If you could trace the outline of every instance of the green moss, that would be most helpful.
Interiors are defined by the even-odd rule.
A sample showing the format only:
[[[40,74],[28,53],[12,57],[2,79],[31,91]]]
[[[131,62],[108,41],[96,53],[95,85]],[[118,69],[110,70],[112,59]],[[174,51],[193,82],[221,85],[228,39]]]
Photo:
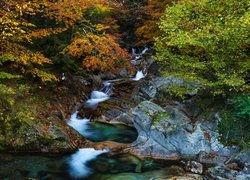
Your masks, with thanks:
[[[154,121],[160,122],[159,121],[167,119],[171,117],[171,115],[165,112],[161,112],[159,113],[153,117]]]

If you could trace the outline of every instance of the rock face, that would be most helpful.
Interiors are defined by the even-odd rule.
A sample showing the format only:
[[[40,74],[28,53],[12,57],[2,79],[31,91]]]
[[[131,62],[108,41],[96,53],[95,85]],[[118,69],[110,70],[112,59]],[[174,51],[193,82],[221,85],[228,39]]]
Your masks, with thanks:
[[[182,112],[176,108],[169,109],[165,110],[161,107],[149,101],[142,101],[137,107],[133,109],[132,113],[134,117],[134,125],[137,130],[139,134],[138,139],[134,142],[133,147],[133,151],[134,151],[145,156],[150,156],[170,158],[173,157],[195,157],[198,153],[203,151],[209,153],[211,150],[211,144],[205,136],[200,124],[198,124],[194,127],[191,126],[191,120]]]
[[[196,95],[198,91],[199,87],[200,86],[196,83],[188,83],[181,79],[173,77],[169,76],[171,77],[155,77],[148,81],[143,84],[140,89],[140,92],[144,98],[149,99],[160,100],[164,100],[168,94],[167,95],[166,89],[172,89],[175,87],[180,87],[180,88],[184,86],[188,88],[188,89],[184,94],[192,96]]]
[[[244,170],[233,170],[228,168],[228,167],[221,165],[219,166],[217,166],[209,168],[205,173],[208,178],[215,179],[229,179],[246,180],[250,180],[250,173]]]

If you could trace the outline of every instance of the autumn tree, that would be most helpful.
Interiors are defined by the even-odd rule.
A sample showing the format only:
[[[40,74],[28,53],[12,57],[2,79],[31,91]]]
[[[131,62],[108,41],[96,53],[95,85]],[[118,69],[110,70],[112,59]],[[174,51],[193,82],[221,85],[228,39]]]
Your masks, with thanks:
[[[222,94],[241,91],[245,92],[249,92],[249,79],[250,65],[249,60],[250,36],[250,2],[247,0],[241,0],[237,1],[231,0],[219,0],[215,1],[209,0],[185,0],[168,7],[161,19],[160,28],[163,32],[162,36],[158,36],[155,46],[157,53],[156,58],[162,65],[161,69],[165,74],[179,77],[189,81],[197,82],[208,88],[215,94]]]
[[[143,45],[147,44],[151,44],[154,42],[154,38],[161,35],[161,33],[158,23],[159,25],[160,18],[164,13],[166,7],[171,4],[178,0],[147,0],[146,4],[139,8],[139,17],[137,17],[138,21],[136,31],[135,29],[135,34],[137,38],[137,42],[136,44],[140,46]]]
[[[39,77],[43,81],[49,81],[57,79],[55,76],[51,74],[46,72],[41,68],[43,64],[49,64],[52,62],[42,54],[38,52],[33,51],[27,48],[23,43],[30,40],[29,35],[32,31],[35,25],[27,21],[28,17],[33,16],[38,12],[40,8],[40,4],[35,1],[29,2],[22,0],[15,1],[7,0],[1,2],[0,13],[0,61],[2,68],[8,73],[8,78],[13,77],[19,77],[27,75],[25,74],[30,74],[35,77]],[[10,75],[11,71],[19,76],[15,75]],[[6,76],[6,72],[4,73]],[[2,75],[3,78],[3,72]]]
[[[127,60],[129,56],[128,52],[120,47],[119,42],[118,28],[115,20],[110,16],[110,12],[112,8],[112,4],[111,4],[105,0],[88,0],[84,1],[74,0],[63,0],[65,1],[52,2],[48,3],[46,7],[48,13],[44,15],[50,18],[50,19],[54,19],[57,23],[63,24],[66,28],[70,29],[72,39],[70,43],[64,49],[61,54],[74,58],[76,62],[80,61],[83,68],[94,71],[101,71],[114,70],[120,67],[125,65],[130,66]]]

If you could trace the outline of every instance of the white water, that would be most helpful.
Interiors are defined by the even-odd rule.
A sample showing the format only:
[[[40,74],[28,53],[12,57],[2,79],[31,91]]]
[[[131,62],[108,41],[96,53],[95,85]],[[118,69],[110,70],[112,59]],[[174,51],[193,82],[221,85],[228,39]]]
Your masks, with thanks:
[[[76,130],[82,135],[85,136],[91,134],[90,132],[87,132],[88,126],[89,121],[90,123],[90,119],[85,118],[83,119],[78,119],[77,116],[78,112],[76,112],[72,114],[70,120],[66,123],[70,126]]]
[[[96,108],[99,103],[105,101],[109,99],[111,94],[112,94],[112,83],[108,82],[106,82],[105,81],[104,86],[100,91],[92,91],[90,98],[91,99],[88,99],[85,103],[85,107],[90,108]]]
[[[84,177],[88,175],[93,171],[88,167],[87,167],[86,163],[91,160],[95,159],[98,155],[109,152],[110,151],[106,149],[102,150],[96,150],[93,148],[84,148],[80,149],[75,153],[72,155],[69,161],[70,171],[71,176],[77,178],[78,178]]]
[[[140,54],[140,55],[144,55],[148,50],[147,46]]]
[[[135,77],[131,79],[135,81],[139,81],[141,79],[145,77],[145,76],[142,71],[137,71],[137,73]]]

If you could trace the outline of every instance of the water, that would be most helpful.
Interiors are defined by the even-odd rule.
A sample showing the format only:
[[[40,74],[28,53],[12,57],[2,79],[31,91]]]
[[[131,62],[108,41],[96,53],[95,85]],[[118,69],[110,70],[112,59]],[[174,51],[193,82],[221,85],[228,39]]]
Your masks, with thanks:
[[[93,148],[83,148],[70,155],[61,156],[27,155],[16,155],[12,156],[8,159],[0,154],[0,179],[27,179],[31,178],[38,179],[89,179],[97,180],[104,179],[118,179],[126,173],[127,179],[138,177],[138,179],[146,179],[143,177],[152,177],[151,172],[159,170],[163,167],[169,166],[169,164],[159,164],[152,160],[141,160],[131,155],[125,154],[119,156],[109,157],[109,150],[106,149],[102,150],[96,150]],[[113,125],[97,122],[91,122],[90,119],[84,118],[81,119],[76,116],[78,112],[74,112],[68,121],[68,125],[72,127],[86,138],[94,142],[113,141],[123,143],[131,143],[136,140],[138,135],[135,129],[124,125]],[[85,108],[97,108],[98,104],[109,99],[113,92],[112,91],[113,82],[118,81],[119,80],[105,81],[103,88],[97,91],[92,91],[89,99],[85,103]],[[136,63],[145,54],[148,48],[144,48],[141,52],[137,54],[135,49],[132,49],[133,54],[136,54],[135,59],[130,61]],[[136,76],[130,80],[138,81],[146,76],[141,69],[139,70],[136,75]]]
[[[81,119],[77,118],[77,112],[75,112],[71,117],[69,121],[68,120],[68,125],[69,125],[75,129],[82,135],[86,138],[94,142],[109,141],[113,141],[123,143],[131,143],[136,140],[136,139],[138,135],[136,129],[134,128],[123,125],[113,125],[104,123],[96,122],[92,122],[88,119],[84,118],[85,119]]]
[[[84,149],[80,149],[70,157],[69,164],[69,170],[70,176],[76,178],[80,178],[85,177],[92,173],[92,169],[87,166],[87,162],[88,162],[96,158],[98,155],[109,152],[110,151],[106,149],[104,150],[96,150],[93,148],[82,148]]]
[[[111,94],[112,94],[112,83],[106,82],[105,84],[104,82],[104,87],[99,91],[92,91],[90,98],[91,99],[88,99],[85,103],[85,107],[90,108],[96,108],[100,102],[103,102],[109,99]]]
[[[145,77],[145,76],[142,71],[138,71],[135,77],[133,78],[132,79],[132,80],[137,81],[138,81],[143,78]]]
[[[6,155],[1,155],[5,157],[0,157],[0,179],[32,179],[30,178],[45,180],[45,179],[68,180],[75,179],[98,180],[104,179],[107,180],[111,179],[115,180],[124,177],[128,177],[125,179],[141,179],[143,180],[153,178],[159,176],[159,180],[165,173],[169,176],[179,175],[179,173],[171,167],[174,165],[179,165],[179,163],[175,161],[160,161],[149,159],[139,159],[134,156],[126,154],[118,155],[110,157],[107,150],[95,150],[91,148],[81,149],[72,155],[56,156],[19,155],[13,155],[6,159]]]

